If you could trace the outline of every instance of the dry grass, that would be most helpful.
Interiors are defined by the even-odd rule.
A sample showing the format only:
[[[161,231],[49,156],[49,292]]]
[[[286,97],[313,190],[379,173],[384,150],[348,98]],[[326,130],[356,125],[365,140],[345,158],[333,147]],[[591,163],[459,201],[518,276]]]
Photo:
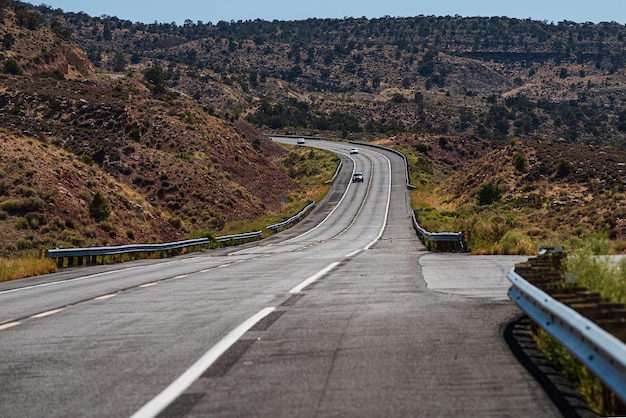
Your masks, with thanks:
[[[55,264],[52,260],[32,257],[21,257],[12,259],[0,258],[0,282],[4,282],[18,279],[46,274],[56,272],[57,268]]]
[[[519,254],[534,255],[540,246],[565,245],[569,248],[576,248],[596,235],[611,238],[611,252],[624,252],[626,228],[620,227],[626,218],[624,206],[624,187],[619,181],[622,164],[618,162],[626,159],[624,150],[614,147],[592,147],[580,144],[547,143],[535,140],[513,141],[508,142],[479,140],[447,136],[445,148],[441,146],[441,136],[422,136],[401,135],[387,140],[384,145],[394,146],[409,154],[408,162],[427,161],[411,167],[412,183],[418,187],[411,192],[411,203],[422,226],[432,232],[469,230],[472,235],[470,250],[476,254]],[[488,183],[495,185],[502,194],[492,204],[479,205],[478,193]],[[559,176],[556,169],[561,159],[572,162],[577,169],[566,176]],[[514,166],[515,156],[522,154],[528,157],[528,165],[521,171]],[[415,151],[428,148],[425,153]]]

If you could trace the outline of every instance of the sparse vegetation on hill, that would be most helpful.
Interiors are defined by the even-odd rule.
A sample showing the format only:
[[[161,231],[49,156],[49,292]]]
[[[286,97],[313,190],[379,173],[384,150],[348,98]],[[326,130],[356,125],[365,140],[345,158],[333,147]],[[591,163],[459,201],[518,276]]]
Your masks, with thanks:
[[[41,248],[139,242],[161,242],[179,239],[198,230],[217,232],[228,222],[254,218],[285,210],[285,201],[301,187],[280,169],[278,164],[287,151],[264,136],[252,124],[232,118],[225,120],[212,116],[191,99],[164,86],[158,77],[158,66],[142,73],[107,76],[88,71],[81,72],[61,58],[69,50],[80,51],[76,46],[57,39],[50,29],[42,25],[25,28],[19,22],[20,5],[16,9],[5,5],[1,10],[5,25],[0,26],[0,39],[8,34],[28,42],[7,42],[10,49],[4,57],[11,56],[23,73],[1,75],[0,112],[0,256],[14,255]],[[30,65],[41,60],[47,63],[45,68]],[[27,45],[39,45],[34,50]]]
[[[626,28],[618,23],[539,22],[528,19],[426,16],[372,19],[356,18],[291,21],[185,22],[182,26],[171,23],[135,23],[112,17],[93,18],[81,13],[66,13],[43,6],[37,8],[43,22],[57,22],[72,29],[71,38],[87,51],[91,61],[105,71],[138,71],[157,64],[165,69],[164,83],[193,97],[216,114],[243,116],[264,129],[332,132],[334,136],[370,137],[401,132],[461,135],[507,139],[515,136],[622,144],[626,138],[624,123],[626,68]]]
[[[412,197],[418,218],[425,228],[432,231],[472,231],[471,249],[477,253],[506,254],[535,254],[541,245],[566,245],[570,248],[578,248],[586,239],[603,237],[612,241],[611,251],[622,252],[626,246],[625,218],[626,150],[610,145],[569,144],[564,141],[512,140],[508,142],[423,135],[401,135],[380,142],[410,154],[414,184],[418,186]]]

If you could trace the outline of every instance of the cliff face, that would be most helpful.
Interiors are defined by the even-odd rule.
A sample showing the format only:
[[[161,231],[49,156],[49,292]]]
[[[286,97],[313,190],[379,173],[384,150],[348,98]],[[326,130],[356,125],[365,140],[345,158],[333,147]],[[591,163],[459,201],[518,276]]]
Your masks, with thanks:
[[[33,58],[24,64],[24,73],[31,75],[36,75],[49,73],[60,72],[66,79],[85,78],[89,78],[95,76],[95,69],[89,60],[86,53],[73,44],[67,43],[59,43],[54,45],[52,50],[46,52],[39,56]]]
[[[95,74],[95,68],[88,58],[86,53],[75,44],[49,28],[29,22],[29,18],[36,19],[36,13],[18,9],[4,8],[0,14],[0,37],[3,41],[3,53],[5,62],[10,59],[16,62],[21,73],[28,76],[45,75],[55,73],[69,79],[80,78],[92,78]]]

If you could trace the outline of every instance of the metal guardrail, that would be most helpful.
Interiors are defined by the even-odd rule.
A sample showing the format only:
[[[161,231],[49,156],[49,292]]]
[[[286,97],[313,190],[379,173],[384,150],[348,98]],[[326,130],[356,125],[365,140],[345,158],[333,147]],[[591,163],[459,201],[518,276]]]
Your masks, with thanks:
[[[61,248],[51,249],[46,251],[46,257],[51,258],[94,256],[112,255],[142,252],[165,251],[188,247],[206,245],[211,241],[207,238],[196,239],[158,244],[137,244],[114,246],[91,247],[83,248]]]
[[[312,202],[303,209],[297,214],[283,222],[271,225],[266,226],[266,229],[270,230],[275,231],[284,227],[294,222],[299,220],[310,210],[315,206],[315,202]]]
[[[329,180],[326,181],[325,184],[329,184],[334,182],[338,175],[340,171],[343,166],[343,160],[340,160],[340,161],[336,170],[333,177]]]
[[[527,281],[512,269],[507,273],[507,277],[512,284],[508,294],[510,299],[518,305],[535,323],[555,338],[575,356],[591,371],[599,378],[620,398],[622,402],[626,402],[626,345],[617,338],[571,308],[553,298]]]
[[[297,139],[299,138],[315,140],[326,140],[326,137],[317,136],[299,135],[289,135],[275,134],[271,134],[265,133],[264,135],[268,137],[285,138]]]
[[[137,244],[80,248],[59,248],[46,250],[45,257],[56,259],[58,267],[63,267],[67,259],[67,266],[73,266],[75,260],[77,266],[97,264],[97,257],[112,256],[127,254],[152,253],[161,251],[170,252],[184,248],[209,245],[212,241],[208,238],[200,238],[198,239],[186,240],[167,243],[155,244]],[[260,239],[262,236],[262,230],[252,232],[215,237],[213,241],[219,243],[227,243],[237,241],[243,241],[253,239]],[[300,220],[309,210],[315,206],[315,202],[312,202],[303,209],[297,214],[285,221],[277,224],[267,226],[266,228],[275,232],[279,229],[283,228],[296,221]]]
[[[256,238],[261,238],[262,234],[262,231],[257,231],[233,235],[221,236],[215,238],[215,241],[221,243],[240,240],[244,240]]]
[[[125,254],[149,253],[163,251],[170,252],[184,248],[209,245],[211,240],[207,238],[195,239],[156,244],[135,244],[115,246],[110,246],[79,248],[59,248],[46,250],[45,257],[57,259],[57,264],[62,267],[66,258],[69,266],[73,265],[73,260],[75,257],[78,265],[83,265],[83,261],[86,260],[87,264],[96,264],[97,256],[109,256]],[[261,237],[263,231],[256,231],[247,233],[216,237],[215,241],[221,243],[240,240],[246,240]]]
[[[413,211],[412,217],[413,225],[417,233],[422,239],[429,250],[431,250],[433,246],[438,250],[448,250],[452,249],[458,252],[467,252],[468,250],[467,242],[469,241],[469,232],[442,232],[436,233],[430,232],[420,226]],[[452,246],[454,248],[445,248]],[[439,244],[443,242],[443,246]]]

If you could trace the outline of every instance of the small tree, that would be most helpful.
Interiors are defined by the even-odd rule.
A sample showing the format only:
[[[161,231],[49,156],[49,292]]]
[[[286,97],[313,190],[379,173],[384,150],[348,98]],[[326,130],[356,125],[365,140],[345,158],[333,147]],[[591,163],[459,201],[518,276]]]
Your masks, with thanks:
[[[156,86],[160,86],[164,84],[165,80],[165,73],[162,67],[158,66],[154,66],[147,69],[143,71],[144,79],[149,82]]]
[[[73,33],[73,29],[60,23],[59,21],[53,21],[50,27],[52,32],[56,34],[59,38],[66,40],[70,39]]]
[[[153,84],[152,90],[153,94],[158,95],[165,93],[165,85],[166,75],[162,67],[158,66],[154,66],[147,69],[143,71],[144,79],[149,83]]]
[[[10,50],[14,44],[15,42],[15,37],[10,33],[6,33],[3,38],[2,43],[4,50]]]
[[[109,204],[105,198],[100,192],[97,191],[89,205],[90,216],[94,218],[98,222],[102,221],[108,218],[110,214],[110,208]]]
[[[4,73],[15,75],[21,75],[22,71],[18,64],[14,59],[11,58],[5,61],[3,69]]]
[[[522,154],[517,154],[514,159],[514,166],[517,171],[522,172],[526,169],[527,165],[527,161],[525,156]]]
[[[564,159],[561,159],[557,164],[555,172],[556,177],[559,178],[563,178],[568,176],[572,171],[574,167],[571,163]]]
[[[494,183],[489,182],[482,187],[478,193],[478,197],[479,205],[489,205],[495,202],[500,200],[501,196],[501,192],[498,186],[493,184]]]

